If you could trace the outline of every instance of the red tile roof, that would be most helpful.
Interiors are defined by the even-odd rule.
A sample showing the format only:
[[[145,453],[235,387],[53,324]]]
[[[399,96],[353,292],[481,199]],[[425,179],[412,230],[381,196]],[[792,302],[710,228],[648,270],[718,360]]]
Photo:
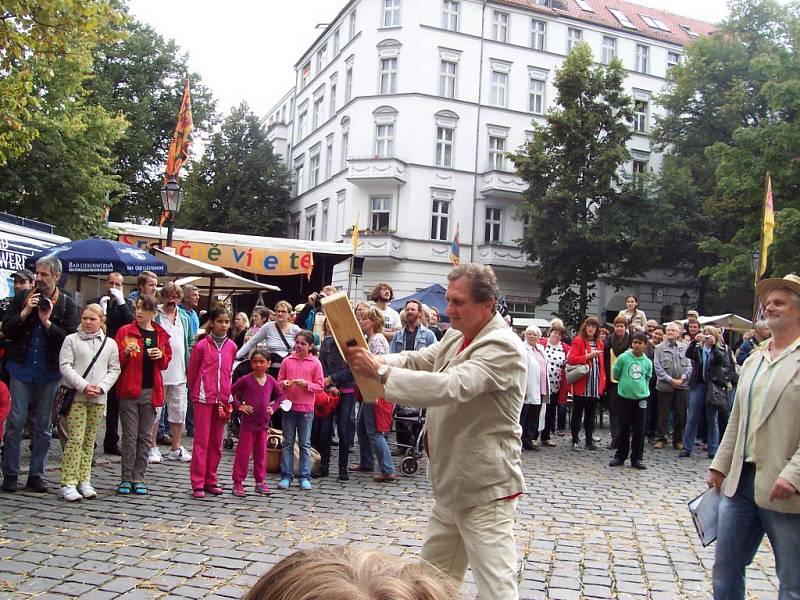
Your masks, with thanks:
[[[620,0],[584,0],[595,12],[586,11],[580,8],[574,0],[553,0],[553,7],[541,6],[533,0],[492,0],[498,4],[503,4],[554,15],[565,16],[619,30],[634,33],[632,29],[624,27],[608,9],[618,10],[625,14],[636,27],[636,34],[679,45],[687,44],[696,39],[680,26],[687,26],[699,35],[707,35],[715,31],[716,27],[710,23],[643,6]],[[663,22],[672,31],[668,32],[654,28],[644,22],[640,15],[655,17]]]

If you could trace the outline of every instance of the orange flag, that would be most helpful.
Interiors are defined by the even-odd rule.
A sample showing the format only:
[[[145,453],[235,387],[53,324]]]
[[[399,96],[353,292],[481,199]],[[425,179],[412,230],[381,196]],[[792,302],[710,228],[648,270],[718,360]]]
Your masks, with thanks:
[[[189,81],[187,77],[184,89],[183,97],[178,117],[177,126],[170,145],[165,172],[165,182],[171,179],[177,179],[180,170],[183,164],[188,160],[191,141],[191,132],[193,127]]]

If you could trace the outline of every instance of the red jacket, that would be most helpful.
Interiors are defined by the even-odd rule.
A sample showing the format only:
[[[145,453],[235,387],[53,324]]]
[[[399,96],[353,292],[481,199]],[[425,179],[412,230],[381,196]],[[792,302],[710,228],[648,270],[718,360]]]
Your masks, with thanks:
[[[562,366],[560,377],[561,380],[558,395],[558,404],[566,404],[568,399],[568,394],[571,389],[572,385],[567,382],[564,367]],[[560,344],[565,356],[565,366],[567,363],[570,351],[570,346],[562,341]],[[545,337],[541,337],[539,342],[542,347],[546,348],[549,339]]]
[[[567,363],[572,365],[587,364],[586,354],[591,350],[589,343],[585,339],[580,336],[575,336],[567,359]],[[599,369],[599,395],[602,395],[606,383],[603,352],[604,348],[603,342],[598,339],[596,345],[600,355],[594,359]],[[582,377],[572,384],[572,391],[574,396],[585,396],[588,375]]]
[[[143,365],[143,351],[138,353],[129,355],[125,354],[124,349],[128,342],[127,338],[134,338],[142,350],[145,344],[136,322],[120,327],[115,337],[119,350],[121,373],[116,383],[116,396],[121,399],[135,399],[141,397],[142,387]],[[167,368],[172,356],[171,346],[169,342],[169,335],[158,323],[152,322],[157,336],[157,343],[163,354],[162,358],[153,362],[153,382],[152,405],[156,408],[163,406],[164,400],[164,390],[161,371]]]

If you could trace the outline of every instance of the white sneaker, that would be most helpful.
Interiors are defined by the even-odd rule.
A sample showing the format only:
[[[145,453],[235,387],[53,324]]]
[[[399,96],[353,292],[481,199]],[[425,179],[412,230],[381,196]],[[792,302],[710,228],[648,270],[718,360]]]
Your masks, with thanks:
[[[76,486],[72,485],[63,485],[59,490],[59,497],[68,501],[78,501],[84,497],[77,491]]]
[[[150,449],[147,460],[148,464],[157,463],[162,463],[162,456],[158,447],[154,447]]]
[[[171,450],[166,456],[166,460],[185,462],[190,462],[193,456],[182,446],[177,449]]]
[[[87,483],[80,483],[77,489],[79,493],[83,498],[88,499],[93,499],[97,497],[97,493],[91,485]]]

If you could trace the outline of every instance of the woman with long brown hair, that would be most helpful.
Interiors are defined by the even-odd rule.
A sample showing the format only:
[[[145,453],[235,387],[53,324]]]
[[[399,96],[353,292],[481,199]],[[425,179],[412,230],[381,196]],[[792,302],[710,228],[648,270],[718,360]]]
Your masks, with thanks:
[[[573,408],[571,424],[572,442],[572,450],[578,450],[580,428],[583,419],[586,449],[593,450],[598,449],[593,440],[594,425],[596,406],[605,388],[604,357],[604,344],[599,338],[599,320],[595,317],[588,317],[580,326],[578,333],[572,343],[566,364],[576,366],[583,365],[589,369],[573,383]]]

